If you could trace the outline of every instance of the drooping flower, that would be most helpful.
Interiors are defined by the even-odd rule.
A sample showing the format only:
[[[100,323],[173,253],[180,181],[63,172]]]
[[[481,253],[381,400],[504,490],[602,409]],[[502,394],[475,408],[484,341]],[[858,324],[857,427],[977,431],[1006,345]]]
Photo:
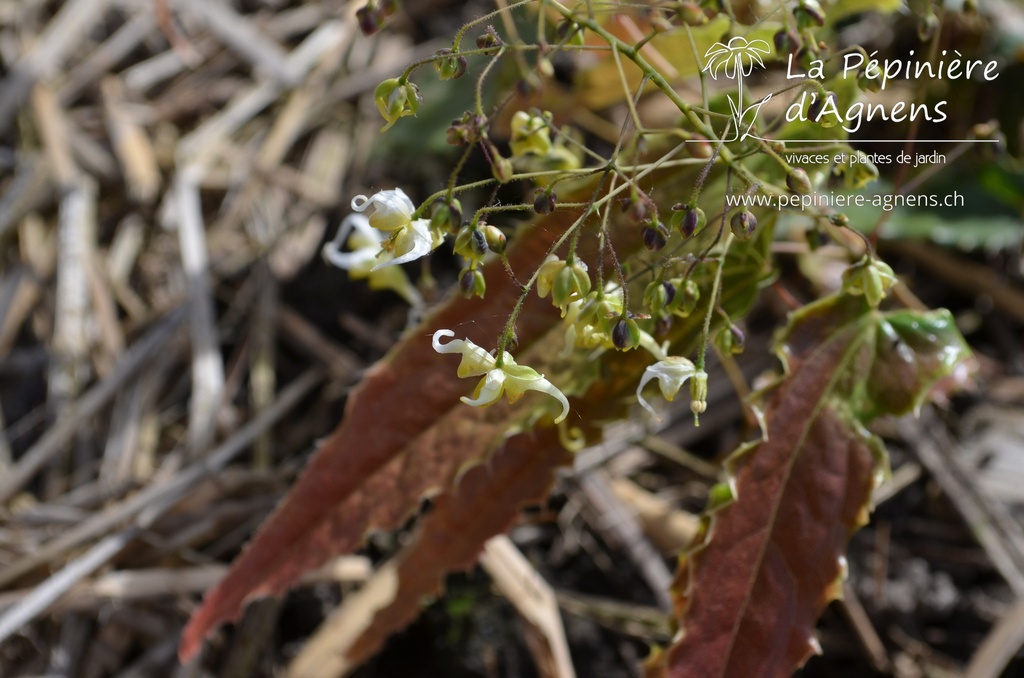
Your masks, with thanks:
[[[517,111],[513,116],[511,123],[511,132],[510,147],[515,158],[530,154],[545,155],[552,149],[552,143],[550,137],[549,120],[540,115],[532,115],[524,111]]]
[[[536,288],[539,296],[544,299],[550,291],[553,304],[560,309],[564,318],[570,303],[584,299],[590,291],[591,283],[585,263],[577,259],[570,263],[553,255],[549,255],[542,264],[537,275]]]
[[[367,279],[370,289],[389,289],[400,295],[412,306],[419,307],[423,305],[423,300],[418,291],[401,268],[388,265],[396,262],[391,254],[381,250],[381,239],[385,234],[371,226],[367,217],[361,214],[351,214],[344,219],[334,239],[323,247],[323,256],[328,262],[348,272],[350,279]],[[347,243],[350,251],[343,251],[341,247]]]
[[[463,355],[457,373],[460,378],[482,376],[471,398],[463,396],[460,400],[466,404],[481,407],[496,403],[503,393],[507,395],[508,401],[513,404],[529,390],[536,390],[547,394],[558,400],[563,409],[555,419],[555,424],[563,421],[569,413],[569,404],[564,394],[533,368],[517,364],[509,353],[503,351],[502,364],[498,366],[496,358],[479,346],[468,340],[454,339],[445,344],[441,344],[441,337],[455,337],[453,330],[441,329],[435,332],[432,338],[432,347],[439,353],[457,353]]]
[[[654,416],[658,418],[653,408],[642,396],[643,389],[650,381],[657,379],[662,394],[666,400],[672,401],[686,381],[692,379],[690,390],[691,400],[691,409],[697,421],[697,416],[706,410],[707,384],[707,375],[705,371],[699,369],[688,359],[676,356],[668,356],[646,369],[642,377],[637,390],[637,398],[640,404]]]
[[[357,212],[362,213],[372,210],[367,214],[370,225],[383,231],[390,231],[407,226],[411,221],[416,208],[410,198],[400,189],[396,189],[380,191],[369,197],[362,195],[355,196],[351,202],[351,208]]]
[[[898,280],[890,266],[884,262],[869,255],[865,255],[859,262],[844,271],[842,278],[843,282],[843,291],[852,295],[864,295],[867,302],[872,308],[876,308],[887,295],[889,290],[894,287]]]
[[[398,188],[379,192],[370,197],[358,194],[351,202],[352,209],[359,213],[368,212],[369,225],[381,231],[390,232],[389,237],[381,243],[382,250],[394,258],[376,264],[373,270],[386,266],[400,264],[417,259],[430,253],[441,241],[444,237],[431,231],[429,219],[412,219],[416,207],[402,190]]]
[[[408,82],[402,82],[396,78],[391,78],[380,83],[376,89],[374,96],[376,105],[386,124],[380,131],[387,131],[399,118],[410,115],[415,115],[422,101],[422,96],[414,83]]]

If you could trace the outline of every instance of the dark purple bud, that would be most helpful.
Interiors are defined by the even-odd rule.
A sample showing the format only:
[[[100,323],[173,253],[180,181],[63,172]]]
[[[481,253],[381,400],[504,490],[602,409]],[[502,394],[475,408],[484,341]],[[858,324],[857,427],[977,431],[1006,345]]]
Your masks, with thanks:
[[[810,120],[818,122],[821,115],[825,107],[826,100],[830,101],[833,107],[835,107],[837,98],[836,93],[830,92],[824,97],[816,95],[812,102],[808,108],[808,116]]]
[[[557,195],[553,192],[549,192],[542,189],[537,191],[535,195],[534,208],[538,214],[547,214],[551,212],[555,209],[557,202]]]
[[[730,227],[735,237],[741,240],[748,240],[756,229],[757,223],[756,217],[748,211],[744,209],[733,214],[730,221]]]
[[[615,347],[620,350],[628,350],[634,348],[639,345],[640,335],[640,331],[636,321],[630,318],[620,318],[616,323],[612,331],[612,340]]]
[[[476,41],[477,49],[486,50],[485,54],[494,54],[504,43],[497,34],[493,26],[488,25],[486,29],[486,32],[477,37]]]
[[[666,297],[665,306],[671,305],[675,298],[676,292],[675,286],[671,283],[666,281],[662,283],[663,289],[664,287]]]
[[[362,33],[367,36],[372,35],[379,31],[383,24],[380,14],[376,8],[371,8],[369,4],[360,8],[356,12],[357,22]]]
[[[474,228],[471,233],[472,250],[475,255],[482,256],[488,251],[488,247],[485,234],[481,229]]]
[[[642,236],[645,247],[651,251],[658,251],[665,247],[667,243],[667,238],[665,233],[663,233],[663,228],[659,224],[657,227],[649,226],[645,226],[642,231]]]

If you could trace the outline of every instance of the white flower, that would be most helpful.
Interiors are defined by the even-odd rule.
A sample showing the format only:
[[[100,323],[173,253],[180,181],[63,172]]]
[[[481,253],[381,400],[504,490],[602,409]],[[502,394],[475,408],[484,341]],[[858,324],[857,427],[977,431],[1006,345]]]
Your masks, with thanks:
[[[429,229],[430,219],[412,219],[416,207],[402,190],[398,188],[379,192],[370,197],[358,194],[351,202],[352,209],[359,213],[369,212],[367,216],[370,226],[391,234],[381,245],[382,249],[394,257],[378,263],[373,270],[386,266],[402,264],[425,256],[441,242],[441,237],[435,238]]]
[[[689,360],[683,357],[669,356],[646,368],[637,390],[637,398],[642,407],[649,411],[656,419],[660,420],[654,410],[642,395],[642,391],[646,384],[652,380],[657,379],[662,394],[666,400],[672,401],[685,382],[692,378],[690,391],[691,397],[691,410],[694,414],[696,422],[698,415],[706,410],[707,382],[707,373],[699,369]]]
[[[400,295],[412,306],[419,307],[423,305],[422,297],[401,268],[389,265],[397,262],[391,254],[381,249],[381,238],[385,235],[371,226],[367,217],[361,214],[352,214],[344,219],[334,239],[323,247],[323,255],[326,260],[337,267],[347,271],[352,279],[367,279],[371,289],[390,289]],[[347,242],[350,250],[346,252],[340,249]]]
[[[455,337],[455,332],[445,329],[435,331],[432,340],[432,347],[439,353],[458,353],[463,356],[457,373],[459,377],[483,376],[474,392],[474,398],[462,397],[461,402],[480,407],[496,403],[504,392],[510,403],[516,402],[528,390],[540,391],[558,399],[563,410],[555,419],[555,424],[563,421],[569,413],[569,404],[564,394],[533,368],[516,364],[511,355],[503,351],[502,366],[497,366],[497,360],[481,347],[468,340],[455,339],[445,344],[440,342],[440,337]]]
[[[381,244],[383,249],[394,257],[392,260],[380,263],[375,266],[374,270],[387,266],[401,264],[418,259],[429,254],[436,245],[429,228],[429,219],[420,219],[412,222],[406,227],[395,230],[389,238]]]
[[[374,227],[383,231],[390,231],[407,226],[411,223],[415,208],[414,204],[402,190],[397,189],[380,191],[369,198],[364,195],[356,195],[351,202],[351,206],[354,211],[361,213],[371,210],[368,215],[370,224]]]

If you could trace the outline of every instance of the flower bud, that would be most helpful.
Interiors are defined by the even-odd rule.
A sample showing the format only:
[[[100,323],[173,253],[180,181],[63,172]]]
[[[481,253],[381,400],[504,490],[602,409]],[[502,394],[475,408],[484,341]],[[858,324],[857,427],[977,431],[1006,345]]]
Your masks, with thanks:
[[[865,73],[861,73],[858,78],[858,87],[863,91],[874,93],[881,91],[881,84],[877,78],[869,78]]]
[[[503,254],[506,248],[506,236],[502,231],[493,225],[488,224],[483,226],[482,230],[487,248],[499,255]]]
[[[458,78],[465,74],[468,66],[466,59],[462,56],[450,49],[442,49],[435,53],[435,58],[433,65],[441,80],[449,80]]]
[[[357,22],[362,33],[367,36],[372,35],[379,31],[383,24],[383,18],[378,10],[368,3],[356,11]]]
[[[644,303],[652,314],[660,316],[665,308],[668,304],[668,293],[664,283],[655,280],[648,284],[644,293]]]
[[[717,334],[715,338],[715,346],[725,355],[729,355],[742,353],[745,347],[745,335],[741,329],[733,324],[723,328]]]
[[[486,238],[483,232],[478,228],[474,228],[470,231],[471,235],[471,245],[472,253],[477,257],[482,257],[487,253],[488,249]]]
[[[795,18],[796,16],[798,26],[801,30],[812,27],[814,25],[823,26],[825,22],[825,15],[819,3],[815,0],[800,0],[799,5],[793,9]]]
[[[830,109],[835,110],[837,99],[837,95],[833,92],[829,92],[823,97],[816,95],[808,108],[808,119],[818,123],[827,128],[834,127],[838,122],[835,115],[831,113],[823,117],[827,103]]]
[[[845,271],[842,276],[844,292],[853,295],[863,294],[869,306],[876,308],[885,297],[887,293],[896,283],[897,279],[892,269],[885,262],[866,255],[862,260]]]
[[[543,156],[549,153],[552,148],[552,143],[550,138],[549,121],[550,114],[542,115],[532,115],[524,111],[518,111],[512,116],[510,146],[513,157],[517,158],[532,154]]]
[[[461,226],[462,216],[461,203],[456,199],[452,199],[451,202],[445,202],[441,200],[436,201],[432,206],[430,224],[431,229],[440,233],[446,232],[455,233]]]
[[[805,170],[801,168],[793,168],[787,173],[786,182],[788,188],[795,193],[801,195],[806,195],[812,192],[812,186],[809,178]]]
[[[918,23],[917,30],[918,38],[923,42],[928,42],[932,40],[939,28],[940,24],[939,20],[933,11],[920,19]]]
[[[568,305],[574,301],[584,298],[590,289],[590,279],[585,268],[578,261],[571,264],[567,264],[555,275],[551,290],[552,296],[552,303],[563,310],[563,314]]]
[[[577,23],[567,20],[563,20],[558,25],[556,29],[556,36],[559,42],[569,46],[582,47],[585,42],[583,27]]]
[[[849,220],[847,216],[843,213],[836,213],[829,218],[830,222],[834,225],[838,227],[847,227],[849,224]]]
[[[540,189],[535,193],[534,208],[538,214],[547,214],[551,212],[555,209],[557,202],[557,195],[552,191],[548,191],[544,189]]]
[[[700,298],[700,291],[699,287],[695,281],[688,279],[683,281],[674,282],[677,291],[675,296],[669,303],[669,307],[673,312],[682,317],[688,317],[696,308]]]
[[[689,238],[702,230],[706,224],[706,217],[704,212],[700,207],[684,206],[682,211],[675,212],[672,219],[673,224],[680,232],[684,238]]]
[[[710,159],[714,151],[709,141],[704,135],[698,134],[694,134],[687,142],[686,148],[691,157],[698,159]]]
[[[501,155],[497,148],[490,139],[485,137],[482,142],[491,165],[492,174],[498,182],[504,184],[511,180],[514,174],[514,170],[511,161]]]
[[[692,27],[700,26],[708,22],[708,18],[704,11],[697,3],[692,0],[684,0],[677,6],[677,14],[682,22]]]
[[[665,247],[667,243],[667,232],[660,223],[656,226],[645,226],[642,231],[642,236],[643,242],[646,248],[651,251],[658,251]]]
[[[478,49],[485,50],[484,54],[491,55],[496,54],[498,50],[504,43],[497,34],[493,26],[488,25],[485,33],[476,38],[476,44]]]
[[[480,262],[487,251],[486,240],[478,228],[466,225],[461,227],[456,235],[455,241],[453,247],[453,252],[458,255],[471,262]]]
[[[486,283],[482,272],[478,269],[464,269],[460,274],[459,283],[461,291],[464,297],[468,298],[477,297],[483,298],[486,290]]]
[[[612,331],[612,341],[614,346],[621,351],[630,350],[639,346],[640,340],[640,330],[636,321],[631,318],[621,317],[616,323]]]
[[[647,206],[642,199],[635,195],[625,201],[622,209],[633,222],[639,224],[644,220],[647,214]]]
[[[511,180],[514,174],[514,169],[510,160],[501,156],[497,156],[492,163],[492,175],[502,184],[507,183]]]
[[[773,40],[776,51],[779,55],[783,55],[794,54],[798,52],[802,45],[801,39],[796,31],[792,29],[781,28],[773,35]]]
[[[735,237],[740,240],[748,240],[752,235],[757,225],[757,221],[755,216],[744,208],[738,212],[734,213],[730,220],[730,227]]]
[[[674,285],[670,282],[665,281],[661,283],[663,289],[665,294],[665,305],[669,305],[673,303],[676,295],[676,289]]]

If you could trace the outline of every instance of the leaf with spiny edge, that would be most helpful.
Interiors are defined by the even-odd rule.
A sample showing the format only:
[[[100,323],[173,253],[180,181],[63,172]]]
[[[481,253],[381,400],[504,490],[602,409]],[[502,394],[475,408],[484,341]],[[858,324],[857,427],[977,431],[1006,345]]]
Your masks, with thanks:
[[[925,313],[903,310],[884,313],[870,308],[863,298],[837,294],[795,312],[777,347],[787,372],[765,395],[766,439],[740,449],[728,460],[730,501],[719,502],[706,514],[698,545],[681,559],[676,588],[680,632],[674,644],[648,661],[649,675],[676,678],[771,678],[791,675],[818,647],[813,635],[815,624],[826,604],[840,594],[844,550],[851,534],[867,521],[872,490],[885,463],[884,446],[864,428],[876,416],[904,414],[918,408],[933,387],[952,376],[959,376],[970,352],[947,311]]]
[[[558,403],[532,393],[513,406],[503,401],[482,409],[465,406],[458,399],[473,389],[473,381],[458,378],[451,357],[435,353],[429,339],[434,330],[447,327],[485,347],[494,343],[522,289],[497,260],[485,268],[489,284],[487,299],[453,297],[366,373],[364,380],[350,395],[342,424],[323,442],[285,498],[238,557],[223,580],[208,592],[183,632],[178,652],[184,661],[196,655],[205,636],[218,625],[238,618],[246,601],[284,593],[304,573],[339,555],[356,550],[370,531],[395,529],[419,507],[421,498],[447,490],[461,470],[485,458],[510,435],[534,426],[546,427]],[[624,355],[614,351],[600,357],[591,378],[566,385],[556,380],[557,351],[552,350],[564,336],[564,324],[549,300],[528,295],[516,325],[518,341],[517,358],[546,374],[574,400],[570,424],[582,414],[590,438],[600,436],[597,420],[626,417],[634,400],[631,395],[649,359],[636,350]],[[732,317],[739,317],[751,302],[764,275],[770,229],[765,227],[760,237],[733,248],[721,304]],[[560,209],[522,228],[507,254],[513,271],[532,271],[543,261],[554,240],[569,227],[576,215]],[[693,349],[707,301],[696,314],[672,328],[672,345]],[[611,239],[624,261],[642,248],[633,228],[612,228]],[[580,240],[579,256],[587,259],[597,252],[596,237],[591,232]],[[692,181],[697,170],[675,171],[683,185]],[[701,281],[709,285],[708,266]],[[448,564],[458,568],[458,558]]]

